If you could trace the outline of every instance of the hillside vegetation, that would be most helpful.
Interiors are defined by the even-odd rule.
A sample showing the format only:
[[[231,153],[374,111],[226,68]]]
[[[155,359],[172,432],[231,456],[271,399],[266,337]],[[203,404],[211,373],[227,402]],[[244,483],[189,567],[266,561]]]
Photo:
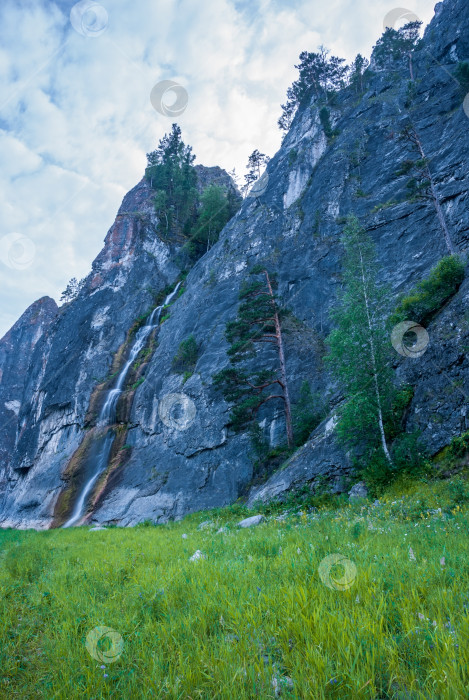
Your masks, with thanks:
[[[469,522],[469,484],[460,476],[449,482],[400,482],[376,501],[347,502],[343,496],[264,507],[264,521],[256,527],[243,530],[236,525],[242,517],[254,514],[239,506],[192,515],[179,522],[160,526],[145,524],[130,529],[112,528],[94,532],[84,527],[66,530],[0,532],[1,654],[0,697],[28,699],[115,698],[463,698],[469,694],[469,542],[466,535]],[[114,630],[94,645],[94,659],[87,649],[93,641],[90,632],[98,626]],[[199,559],[189,560],[199,550]]]

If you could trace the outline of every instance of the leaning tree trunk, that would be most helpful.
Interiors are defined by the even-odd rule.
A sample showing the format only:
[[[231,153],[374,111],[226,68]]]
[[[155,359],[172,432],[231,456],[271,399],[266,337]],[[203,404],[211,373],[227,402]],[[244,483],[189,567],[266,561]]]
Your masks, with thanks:
[[[449,232],[441,205],[439,199],[432,174],[421,142],[418,134],[414,126],[412,126],[414,141],[425,164],[425,171],[430,182],[431,196],[441,228],[444,234],[446,244],[451,255],[457,254]]]
[[[285,359],[280,321],[276,307],[272,288],[268,272],[265,270],[268,288],[274,310],[274,320],[276,332],[276,336],[280,365],[281,379],[284,397],[287,440],[290,447],[293,445],[293,434],[291,410],[291,405],[288,388]]]

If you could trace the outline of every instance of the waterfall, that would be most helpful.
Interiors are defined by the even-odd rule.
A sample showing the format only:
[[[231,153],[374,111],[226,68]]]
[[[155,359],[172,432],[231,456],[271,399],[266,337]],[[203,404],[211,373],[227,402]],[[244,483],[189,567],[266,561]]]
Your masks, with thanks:
[[[163,307],[169,304],[177,293],[181,285],[181,281],[166,298],[163,304],[155,308],[151,314],[146,325],[138,330],[127,361],[119,374],[115,387],[110,390],[102,408],[98,420],[98,426],[103,428],[113,425],[116,420],[116,408],[119,397],[122,393],[126,377],[131,366],[144,346],[150,334],[159,324]],[[86,500],[98,477],[107,467],[112,446],[116,435],[111,430],[107,430],[97,438],[90,456],[94,464],[91,476],[86,483],[77,501],[72,515],[62,527],[66,528],[71,526],[81,519],[85,510]]]

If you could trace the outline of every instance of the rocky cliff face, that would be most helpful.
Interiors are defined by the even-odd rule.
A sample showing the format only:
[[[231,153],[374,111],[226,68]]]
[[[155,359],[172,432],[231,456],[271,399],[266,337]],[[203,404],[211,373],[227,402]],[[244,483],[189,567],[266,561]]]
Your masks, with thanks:
[[[469,8],[464,0],[448,0],[438,5],[421,48],[414,57],[415,81],[411,106],[405,65],[400,72],[376,72],[365,95],[342,92],[331,110],[332,127],[339,133],[333,140],[327,139],[315,104],[303,105],[255,196],[249,197],[221,234],[219,242],[189,271],[182,294],[175,299],[128,377],[117,406],[114,444],[107,468],[91,491],[89,521],[131,525],[149,518],[159,523],[195,510],[228,504],[243,494],[251,501],[276,496],[325,474],[337,490],[345,488],[350,470],[349,457],[337,446],[334,436],[334,408],[341,398],[323,365],[324,339],[330,329],[329,313],[341,282],[341,218],[354,211],[374,238],[384,281],[391,286],[393,298],[412,287],[448,251],[432,202],[406,199],[407,176],[396,174],[397,165],[411,154],[398,136],[410,113],[429,162],[453,243],[460,254],[466,255],[469,241],[467,116],[462,106],[464,95],[452,75],[456,62],[469,59]],[[1,433],[5,477],[0,519],[3,526],[44,528],[63,524],[76,499],[93,432],[99,429],[99,413],[133,345],[137,319],[155,307],[164,289],[173,287],[180,273],[174,261],[178,243],[158,239],[149,185],[144,180],[126,196],[101,252],[77,299],[61,308],[33,349],[20,399],[15,397],[19,428]],[[227,364],[224,325],[236,315],[239,288],[253,263],[266,262],[277,271],[281,302],[294,313],[286,340],[287,369],[294,402],[305,379],[324,399],[330,415],[285,467],[260,485],[253,485],[253,456],[248,435],[231,433],[227,426],[229,408],[212,386],[212,376]],[[419,359],[396,356],[395,373],[415,388],[407,419],[409,427],[418,426],[432,454],[437,452],[468,426],[467,406],[469,329],[468,304],[468,280],[428,326],[430,346]],[[192,333],[200,347],[195,372],[187,381],[171,367],[179,343]],[[284,422],[280,411],[271,408],[262,415],[265,434],[275,445]],[[0,356],[3,373],[17,347],[12,342],[10,352]],[[199,178],[215,177],[222,176],[218,168],[199,172]]]
[[[21,408],[23,387],[27,376],[28,368],[34,348],[39,340],[46,334],[51,323],[58,312],[58,308],[54,300],[48,297],[44,297],[32,304],[4,337],[0,341],[0,481],[5,487],[6,467],[14,449],[16,432],[18,427],[18,416]]]

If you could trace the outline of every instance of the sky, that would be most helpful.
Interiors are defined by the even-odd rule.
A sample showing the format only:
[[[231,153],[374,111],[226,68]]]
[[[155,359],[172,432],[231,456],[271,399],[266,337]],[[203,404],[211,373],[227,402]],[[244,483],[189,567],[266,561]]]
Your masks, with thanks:
[[[256,148],[272,157],[281,145],[281,134],[277,125],[288,86],[297,78],[296,64],[301,50],[315,51],[321,43],[350,62],[358,52],[368,57],[383,28],[384,17],[397,6],[390,0],[188,0],[80,0],[0,0],[0,339],[33,301],[48,294],[58,302],[69,279],[86,277],[125,194],[143,178],[147,152],[153,150],[175,120],[181,126],[184,142],[192,146],[199,164],[235,169],[242,180],[249,154]],[[404,8],[427,24],[433,15],[434,1],[414,0]],[[162,81],[171,81],[179,87],[163,93]]]

